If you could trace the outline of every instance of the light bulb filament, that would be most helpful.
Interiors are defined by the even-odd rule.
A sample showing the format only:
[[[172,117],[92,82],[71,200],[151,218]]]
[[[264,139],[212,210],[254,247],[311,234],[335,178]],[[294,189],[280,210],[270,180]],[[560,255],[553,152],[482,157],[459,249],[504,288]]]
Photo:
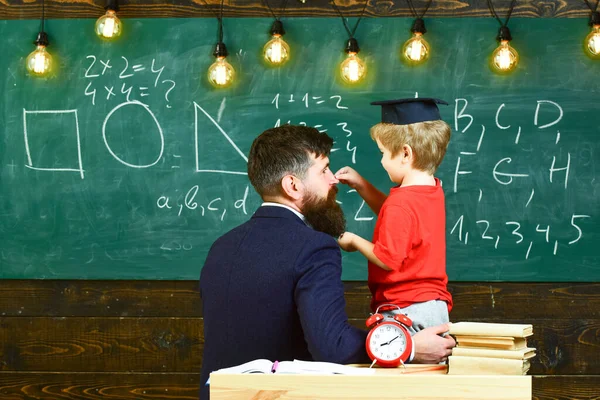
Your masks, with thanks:
[[[348,56],[342,63],[340,66],[341,68],[341,76],[344,81],[348,83],[356,83],[363,79],[366,74],[366,68],[364,62],[359,58],[355,52],[348,52]]]
[[[513,71],[516,67],[519,61],[519,57],[517,51],[509,45],[509,40],[501,40],[500,44],[492,54],[491,62],[491,66],[494,71],[498,73],[507,73]]]
[[[590,46],[594,51],[596,53],[600,53],[600,34],[597,34],[593,36],[590,41]]]
[[[269,42],[265,46],[263,50],[265,60],[270,64],[274,66],[278,66],[283,64],[288,61],[290,54],[290,48],[288,44],[283,40],[282,36],[278,34],[274,34]]]
[[[28,71],[34,75],[38,76],[42,76],[47,74],[50,70],[52,66],[52,58],[50,54],[46,50],[45,45],[38,44],[36,49],[27,57],[26,64]]]
[[[115,10],[108,9],[105,14],[98,19],[95,27],[97,35],[104,39],[112,40],[120,36],[122,31],[122,24],[120,20],[117,16]]]
[[[412,60],[417,61],[421,59],[422,48],[423,46],[420,40],[414,40],[410,49],[410,56],[409,56]]]
[[[348,68],[348,76],[351,81],[357,81],[359,78],[359,72],[360,68],[359,64],[355,58],[353,58],[349,61]]]
[[[214,85],[218,87],[225,87],[232,83],[235,73],[233,68],[226,60],[224,56],[218,56],[216,61],[209,67],[208,74],[209,81]]]
[[[215,73],[215,82],[219,85],[225,85],[227,82],[227,69],[225,65],[220,64],[216,66]]]
[[[496,56],[496,61],[500,69],[507,69],[510,67],[511,61],[511,56],[510,52],[507,48],[503,48],[501,49],[500,49]]]
[[[589,56],[595,59],[600,58],[600,25],[593,25],[592,30],[585,40],[584,45],[585,49]]]
[[[407,40],[403,46],[402,53],[403,58],[411,64],[415,65],[423,62],[428,59],[430,51],[429,49],[429,45],[424,38],[422,32],[414,32],[413,36],[408,40]]]
[[[282,49],[281,42],[278,40],[272,44],[271,51],[271,60],[276,63],[277,63],[281,62],[282,56]]]
[[[45,53],[41,51],[37,51],[34,57],[34,63],[33,68],[34,72],[38,73],[39,74],[43,73],[45,71],[46,59]]]
[[[105,21],[103,28],[102,33],[103,36],[109,38],[113,36],[114,34],[115,22],[113,18],[107,18]]]

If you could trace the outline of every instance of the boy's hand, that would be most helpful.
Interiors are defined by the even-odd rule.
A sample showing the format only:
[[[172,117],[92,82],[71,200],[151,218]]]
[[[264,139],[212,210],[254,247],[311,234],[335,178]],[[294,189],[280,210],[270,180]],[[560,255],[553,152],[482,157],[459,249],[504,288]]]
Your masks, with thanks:
[[[354,233],[350,232],[344,232],[338,239],[338,243],[339,245],[344,251],[351,252],[357,251],[357,248],[356,248],[353,240],[356,235]]]
[[[362,185],[364,180],[361,175],[352,168],[347,166],[345,166],[338,170],[335,174],[335,176],[341,183],[346,184],[352,188],[358,190],[358,187]]]

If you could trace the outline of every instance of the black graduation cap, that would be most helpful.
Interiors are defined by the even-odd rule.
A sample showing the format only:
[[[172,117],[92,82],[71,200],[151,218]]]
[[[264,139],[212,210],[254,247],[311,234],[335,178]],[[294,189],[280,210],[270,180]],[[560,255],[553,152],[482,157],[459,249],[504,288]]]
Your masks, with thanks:
[[[419,122],[441,120],[441,118],[437,104],[441,104],[448,105],[448,103],[440,99],[432,98],[408,98],[402,99],[370,102],[371,105],[378,105],[382,106],[382,115],[381,122],[385,123],[389,123],[397,125],[406,125]]]

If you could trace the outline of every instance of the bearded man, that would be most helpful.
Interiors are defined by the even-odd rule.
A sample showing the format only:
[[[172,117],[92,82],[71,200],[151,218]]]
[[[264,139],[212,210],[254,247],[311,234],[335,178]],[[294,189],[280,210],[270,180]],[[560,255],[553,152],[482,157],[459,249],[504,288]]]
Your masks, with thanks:
[[[211,248],[201,273],[200,290],[203,302],[204,334],[204,351],[201,376],[201,399],[209,400],[209,388],[206,384],[211,371],[240,364],[256,359],[325,361],[345,364],[370,362],[365,349],[366,332],[348,324],[341,273],[341,252],[335,239],[345,231],[345,216],[335,200],[338,181],[330,169],[328,158],[333,142],[328,135],[310,127],[287,125],[265,131],[253,141],[248,160],[248,178],[264,202],[250,220],[220,237]],[[443,324],[438,329],[430,328],[415,334],[415,361],[436,363],[448,356],[455,340],[436,336],[448,330]]]

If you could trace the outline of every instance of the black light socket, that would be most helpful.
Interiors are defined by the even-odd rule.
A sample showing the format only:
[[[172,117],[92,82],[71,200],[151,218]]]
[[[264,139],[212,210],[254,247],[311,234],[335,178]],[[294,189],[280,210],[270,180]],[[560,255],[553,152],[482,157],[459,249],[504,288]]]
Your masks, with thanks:
[[[413,23],[411,30],[412,33],[418,33],[425,34],[427,31],[425,27],[424,20],[421,18],[417,18]]]
[[[278,35],[282,36],[285,35],[285,31],[283,25],[283,23],[279,20],[275,20],[272,25],[270,30],[270,34],[273,35]]]
[[[358,53],[360,50],[357,40],[354,38],[350,38],[346,43],[345,52],[348,53],[352,52],[354,53]]]
[[[501,26],[499,30],[499,31],[498,35],[496,39],[499,41],[511,41],[512,39],[512,37],[509,28],[506,26]]]
[[[590,16],[590,18],[589,25],[592,26],[600,25],[600,12],[596,11],[593,11]]]
[[[48,46],[49,44],[48,36],[44,31],[40,31],[36,39],[33,43],[33,44],[37,45]]]
[[[118,0],[106,0],[105,6],[104,9],[107,10],[112,10],[116,12],[120,10],[119,9]]]
[[[213,52],[213,56],[218,57],[226,57],[228,56],[228,52],[226,47],[224,43],[222,42],[218,42],[215,46],[215,48]]]

